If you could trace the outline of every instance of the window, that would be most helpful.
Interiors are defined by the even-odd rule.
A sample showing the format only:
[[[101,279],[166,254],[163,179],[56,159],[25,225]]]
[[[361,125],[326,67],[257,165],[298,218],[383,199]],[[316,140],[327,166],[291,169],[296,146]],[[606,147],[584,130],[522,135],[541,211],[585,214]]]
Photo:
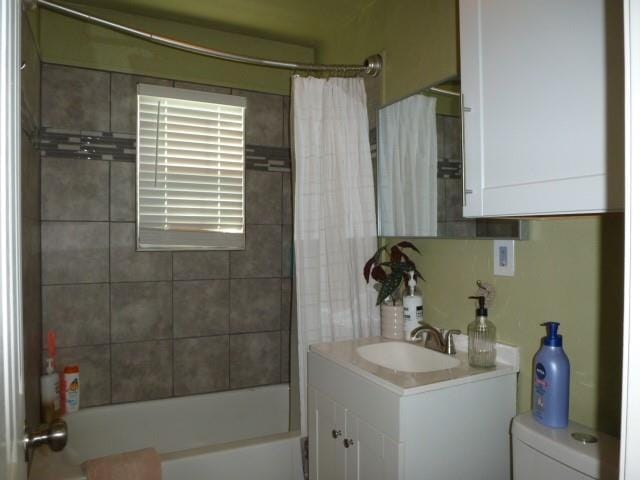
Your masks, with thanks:
[[[140,84],[138,88],[137,169],[137,249],[143,250],[244,249],[244,169],[245,163],[244,140],[244,119],[246,100],[242,97]]]

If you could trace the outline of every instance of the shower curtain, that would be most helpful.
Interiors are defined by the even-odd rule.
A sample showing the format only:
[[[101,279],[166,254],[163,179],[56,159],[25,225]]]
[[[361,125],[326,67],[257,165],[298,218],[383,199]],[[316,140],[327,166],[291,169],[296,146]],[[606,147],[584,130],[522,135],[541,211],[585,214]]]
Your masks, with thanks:
[[[437,142],[436,119],[436,99],[419,94],[397,102],[382,109],[380,117],[380,136],[378,157],[380,178],[378,195],[381,232],[382,236],[437,236]]]
[[[364,264],[377,247],[373,170],[370,151],[364,82],[361,78],[333,78],[329,79],[303,78],[295,76],[293,80],[293,128],[295,165],[294,236],[296,275],[301,428],[306,436],[306,353],[310,344],[329,341],[379,335],[379,313],[375,305],[375,292],[371,286],[366,284],[362,274]]]

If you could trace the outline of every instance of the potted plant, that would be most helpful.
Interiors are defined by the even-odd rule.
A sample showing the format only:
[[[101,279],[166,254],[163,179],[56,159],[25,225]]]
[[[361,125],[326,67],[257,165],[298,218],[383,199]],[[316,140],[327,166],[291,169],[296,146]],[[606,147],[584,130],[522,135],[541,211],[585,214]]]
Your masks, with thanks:
[[[364,266],[363,274],[367,283],[372,279],[377,283],[373,286],[378,292],[376,304],[381,306],[381,324],[382,336],[387,338],[400,339],[404,338],[403,313],[401,289],[402,283],[408,284],[409,272],[414,271],[416,278],[424,279],[409,256],[405,253],[404,249],[410,249],[420,254],[419,250],[409,241],[401,241],[392,246],[384,245],[377,250]]]

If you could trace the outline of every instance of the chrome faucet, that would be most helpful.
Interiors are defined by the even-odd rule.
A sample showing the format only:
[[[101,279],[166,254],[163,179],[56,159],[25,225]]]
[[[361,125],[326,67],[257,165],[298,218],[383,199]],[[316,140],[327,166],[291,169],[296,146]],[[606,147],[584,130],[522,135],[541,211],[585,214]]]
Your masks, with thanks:
[[[424,323],[410,332],[410,341],[415,341],[423,337],[423,344],[425,348],[429,348],[450,355],[455,355],[456,353],[455,345],[453,339],[453,335],[462,333],[461,331],[456,329],[448,330],[443,333],[442,331],[428,324]],[[435,348],[429,347],[429,337],[433,338],[436,344]]]

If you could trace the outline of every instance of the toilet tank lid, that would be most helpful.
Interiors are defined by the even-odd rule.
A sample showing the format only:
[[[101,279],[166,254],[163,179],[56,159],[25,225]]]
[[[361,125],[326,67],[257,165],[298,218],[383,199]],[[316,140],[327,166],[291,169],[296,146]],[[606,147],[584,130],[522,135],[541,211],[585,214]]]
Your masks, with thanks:
[[[593,478],[617,478],[619,455],[619,439],[604,433],[598,432],[583,425],[570,421],[568,427],[564,429],[553,429],[540,424],[534,418],[530,411],[517,416],[512,420],[511,433],[513,440],[518,440],[551,458]],[[571,437],[574,432],[593,435],[599,440],[595,443],[589,443],[585,444]]]

